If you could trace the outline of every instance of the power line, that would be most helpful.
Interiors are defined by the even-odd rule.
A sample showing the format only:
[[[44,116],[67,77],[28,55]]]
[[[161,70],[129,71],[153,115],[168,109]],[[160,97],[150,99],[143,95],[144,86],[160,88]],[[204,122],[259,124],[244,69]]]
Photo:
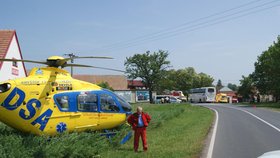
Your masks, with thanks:
[[[128,40],[117,42],[113,44],[103,46],[103,48],[113,47],[118,45],[121,44],[137,40],[142,39],[147,37],[152,36],[159,34],[175,29],[188,25],[193,23],[198,22],[202,20],[217,16],[231,11],[234,10],[250,5],[260,1],[263,1],[261,0],[255,0],[232,8],[219,12],[212,14],[208,16],[203,17],[190,21],[187,22],[174,27],[165,29],[160,31],[149,34],[136,37],[129,40]]]
[[[276,7],[280,6],[280,4],[277,5],[268,7],[257,10],[251,12],[245,11],[249,13],[247,13],[236,16],[231,18],[225,19],[219,19],[219,21],[217,21],[217,20],[211,23],[210,22],[204,23],[197,25],[197,27],[192,27],[188,29],[190,30],[184,29],[178,30],[178,31],[167,34],[160,35],[156,37],[152,38],[148,38],[144,40],[140,41],[138,41],[138,43],[135,42],[127,44],[128,45],[121,46],[114,48],[108,50],[121,49],[123,49],[139,45],[145,43],[159,40],[169,38],[175,36],[180,35],[184,33],[192,32],[197,30],[222,23],[236,19],[249,15],[260,12],[266,10]],[[208,23],[210,24],[207,24]]]
[[[112,48],[109,50],[116,49],[121,49],[130,47],[135,46],[140,44],[138,43],[144,43],[149,41],[149,42],[153,41],[170,37],[176,36],[182,33],[190,32],[203,28],[221,23],[235,19],[251,14],[256,13],[260,11],[272,8],[273,7],[270,7],[262,9],[255,11],[250,12],[249,11],[257,8],[262,7],[269,4],[273,2],[275,2],[278,0],[274,1],[257,6],[249,9],[243,10],[239,12],[233,13],[229,15],[214,19],[204,22],[196,24],[186,28],[176,29],[178,30],[168,32],[164,34],[160,34],[146,39],[140,40],[136,43],[137,42],[132,42],[128,43],[125,45],[113,48]],[[237,15],[244,12],[249,12],[249,13],[242,14],[238,16],[229,18],[227,20],[227,17]],[[279,6],[278,4],[277,6]]]
[[[116,49],[122,49],[138,45],[149,41],[153,41],[166,38],[175,36],[182,33],[190,32],[203,28],[218,24],[224,22],[239,18],[248,15],[255,13],[275,7],[280,5],[271,6],[266,8],[263,8],[258,10],[254,10],[254,9],[262,7],[278,1],[280,0],[276,0],[268,2],[249,8],[245,9],[225,15],[225,13],[245,7],[258,2],[262,0],[255,0],[239,6],[220,12],[204,17],[185,23],[174,28],[171,28],[167,29],[151,34],[143,36],[138,37],[125,42],[120,42],[110,45],[104,46],[103,49],[111,50]],[[196,23],[198,22],[213,17],[215,17],[220,15],[224,15],[224,16],[219,17],[206,21],[200,23]],[[246,13],[244,14],[239,14],[241,13]],[[239,16],[234,16],[237,15]]]

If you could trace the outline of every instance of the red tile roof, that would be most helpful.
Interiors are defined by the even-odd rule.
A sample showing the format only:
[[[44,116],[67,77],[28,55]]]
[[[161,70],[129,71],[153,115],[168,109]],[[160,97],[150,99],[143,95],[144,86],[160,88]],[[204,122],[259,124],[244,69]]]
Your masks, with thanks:
[[[127,83],[128,81],[128,86],[137,87],[145,87],[145,86],[142,81],[143,80],[128,80]]]
[[[97,84],[103,82],[108,82],[109,85],[115,90],[128,90],[127,85],[127,78],[123,75],[73,75],[73,78],[81,80],[92,83]]]
[[[21,59],[23,59],[22,56],[21,50],[19,45],[17,35],[15,30],[0,30],[0,59],[1,59],[5,58],[8,51],[10,45],[14,36],[15,36],[19,51]],[[23,63],[24,71],[25,75],[27,74],[26,71],[24,61]],[[2,63],[4,62],[0,62],[0,71],[2,67]]]
[[[1,59],[5,58],[6,55],[10,44],[15,33],[15,31],[13,30],[0,30],[0,57]]]

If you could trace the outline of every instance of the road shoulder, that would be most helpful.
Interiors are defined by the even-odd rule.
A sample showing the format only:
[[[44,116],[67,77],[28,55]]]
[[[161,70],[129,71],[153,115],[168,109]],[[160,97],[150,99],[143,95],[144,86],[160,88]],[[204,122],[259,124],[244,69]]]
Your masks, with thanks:
[[[209,150],[212,150],[213,150],[213,146],[210,145],[214,143],[213,141],[212,143],[210,142],[215,140],[213,140],[214,138],[212,137],[216,137],[213,135],[216,135],[216,129],[214,128],[217,128],[218,118],[217,120],[218,115],[217,117],[217,112],[213,109],[203,106],[200,106],[206,108],[214,112],[215,113],[215,117],[213,119],[211,127],[210,127],[206,138],[203,144],[204,144],[204,146],[202,152],[200,156],[200,158],[211,158],[212,156],[212,151],[211,151],[211,155],[209,155]]]

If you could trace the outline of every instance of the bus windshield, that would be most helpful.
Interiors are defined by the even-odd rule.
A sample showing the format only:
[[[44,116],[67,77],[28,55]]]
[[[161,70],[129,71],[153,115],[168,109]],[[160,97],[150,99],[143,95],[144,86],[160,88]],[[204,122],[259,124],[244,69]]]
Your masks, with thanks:
[[[215,90],[213,88],[209,88],[208,91],[209,93],[213,93]]]

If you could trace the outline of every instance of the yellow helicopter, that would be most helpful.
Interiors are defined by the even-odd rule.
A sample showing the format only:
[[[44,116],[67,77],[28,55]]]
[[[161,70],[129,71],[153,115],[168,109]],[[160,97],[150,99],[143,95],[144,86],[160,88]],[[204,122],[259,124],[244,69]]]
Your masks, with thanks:
[[[28,77],[10,80],[0,83],[0,121],[11,127],[12,127],[21,131],[39,135],[55,135],[60,133],[77,131],[111,129],[126,123],[126,115],[131,113],[131,105],[122,98],[110,91],[102,88],[94,84],[75,79],[72,78],[68,71],[61,69],[68,66],[81,67],[91,67],[117,71],[121,70],[77,64],[68,64],[67,61],[82,58],[92,58],[111,59],[108,57],[79,57],[65,58],[58,56],[50,57],[44,62],[28,60],[8,59],[0,59],[0,61],[12,61],[38,63],[47,65],[47,67],[35,68],[32,69]]]

